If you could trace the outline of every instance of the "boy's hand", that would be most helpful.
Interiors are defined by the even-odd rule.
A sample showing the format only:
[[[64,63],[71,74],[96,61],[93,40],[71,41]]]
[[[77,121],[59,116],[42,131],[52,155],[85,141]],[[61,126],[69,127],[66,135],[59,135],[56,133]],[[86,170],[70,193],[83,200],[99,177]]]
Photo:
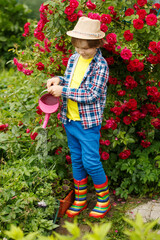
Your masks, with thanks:
[[[53,87],[52,85],[49,89],[48,87],[48,92],[54,96],[57,97],[61,96],[62,92],[63,86],[55,85]]]
[[[47,80],[47,86],[48,90],[52,85],[58,85],[60,81],[60,78],[58,77],[54,77],[52,78]]]

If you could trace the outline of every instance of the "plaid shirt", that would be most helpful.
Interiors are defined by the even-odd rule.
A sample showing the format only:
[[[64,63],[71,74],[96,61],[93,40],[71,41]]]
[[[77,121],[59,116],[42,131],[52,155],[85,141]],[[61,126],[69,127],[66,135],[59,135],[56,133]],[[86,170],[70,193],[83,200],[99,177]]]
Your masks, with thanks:
[[[81,83],[78,89],[72,88],[69,87],[71,82],[74,71],[80,55],[77,53],[73,54],[70,58],[65,72],[65,76],[63,77],[60,76],[60,85],[63,86],[62,92],[63,102],[61,110],[61,120],[64,125],[67,121],[66,113],[67,115],[67,99],[70,99],[78,103],[79,114],[84,128],[85,129],[100,125],[102,121],[102,117],[105,105],[106,100],[107,84],[109,73],[109,69],[106,60],[102,56],[100,49],[98,49],[94,57],[88,67]]]

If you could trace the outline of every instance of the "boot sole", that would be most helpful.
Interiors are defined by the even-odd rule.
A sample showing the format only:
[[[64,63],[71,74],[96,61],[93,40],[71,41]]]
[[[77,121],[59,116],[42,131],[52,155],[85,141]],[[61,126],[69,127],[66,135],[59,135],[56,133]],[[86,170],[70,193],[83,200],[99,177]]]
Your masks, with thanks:
[[[87,208],[87,205],[85,205],[80,211],[75,213],[74,215],[70,213],[67,213],[66,211],[66,215],[71,218],[72,218],[80,214],[83,210]]]
[[[93,215],[89,214],[89,217],[99,218],[103,218],[110,210],[111,209],[111,205],[110,205],[107,211],[101,215],[97,216],[91,216]]]

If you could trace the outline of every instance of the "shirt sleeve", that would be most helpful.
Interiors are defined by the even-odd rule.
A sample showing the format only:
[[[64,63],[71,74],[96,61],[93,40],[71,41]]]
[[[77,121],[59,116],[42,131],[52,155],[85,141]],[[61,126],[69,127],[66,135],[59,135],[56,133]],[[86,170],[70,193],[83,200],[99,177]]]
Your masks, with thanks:
[[[100,96],[102,92],[107,90],[107,83],[109,75],[109,69],[107,64],[100,64],[100,65],[94,76],[89,76],[94,79],[92,79],[88,86],[84,86],[77,89],[73,88],[65,87],[63,87],[62,92],[62,96],[70,99],[77,102],[81,103],[85,103],[90,104],[95,102]]]

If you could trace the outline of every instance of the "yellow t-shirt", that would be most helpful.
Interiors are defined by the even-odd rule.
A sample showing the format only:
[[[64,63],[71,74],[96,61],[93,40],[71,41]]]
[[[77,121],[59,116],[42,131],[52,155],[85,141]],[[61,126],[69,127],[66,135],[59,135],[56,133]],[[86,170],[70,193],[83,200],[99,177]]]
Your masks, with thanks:
[[[73,75],[73,77],[71,81],[70,88],[74,88],[78,89],[80,85],[86,71],[90,63],[93,58],[87,59],[85,59],[81,56],[80,56],[74,72]],[[80,120],[79,112],[78,107],[78,103],[69,99],[68,98],[67,107],[67,118],[71,119],[72,120]]]

